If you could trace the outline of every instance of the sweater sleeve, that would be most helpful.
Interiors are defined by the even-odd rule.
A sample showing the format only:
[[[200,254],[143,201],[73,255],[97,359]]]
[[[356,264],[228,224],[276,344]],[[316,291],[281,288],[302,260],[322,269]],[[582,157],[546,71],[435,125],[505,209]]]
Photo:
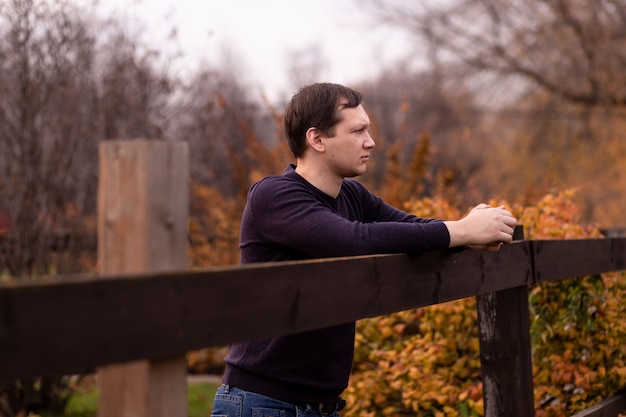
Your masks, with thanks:
[[[364,219],[352,220],[340,215],[333,207],[322,200],[309,188],[301,186],[294,186],[292,181],[276,178],[257,183],[250,191],[242,223],[242,250],[246,245],[270,244],[278,248],[289,248],[312,258],[347,256],[390,253],[402,253],[419,254],[428,251],[447,249],[450,239],[446,226],[441,221],[422,221],[418,218],[386,205],[382,200],[375,198],[375,201],[362,201]],[[373,197],[365,196],[367,200]],[[357,198],[363,199],[362,195]]]

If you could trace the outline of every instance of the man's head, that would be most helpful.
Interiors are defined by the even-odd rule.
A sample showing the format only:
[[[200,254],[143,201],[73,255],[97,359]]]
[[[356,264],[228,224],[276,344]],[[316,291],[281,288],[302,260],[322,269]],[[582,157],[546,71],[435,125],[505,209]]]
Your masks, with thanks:
[[[310,127],[314,127],[327,136],[332,137],[336,126],[342,119],[341,108],[356,108],[362,103],[363,97],[361,93],[342,85],[329,83],[317,83],[302,87],[297,94],[293,96],[284,113],[284,122],[285,132],[290,149],[296,158],[301,158],[304,154],[306,147],[306,134]]]

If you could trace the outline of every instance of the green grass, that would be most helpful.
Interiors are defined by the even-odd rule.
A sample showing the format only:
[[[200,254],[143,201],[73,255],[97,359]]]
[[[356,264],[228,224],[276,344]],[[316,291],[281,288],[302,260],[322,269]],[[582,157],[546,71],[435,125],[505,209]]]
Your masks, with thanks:
[[[203,382],[201,383],[192,383],[188,384],[188,417],[208,417],[211,409],[215,392],[218,386],[217,384]],[[97,388],[95,385],[87,390],[75,392],[71,395],[65,410],[64,417],[95,417],[97,413],[97,407],[98,397]]]
[[[66,406],[64,415],[74,417],[89,417],[96,416],[97,412],[97,403],[98,399],[97,388],[94,384],[89,390],[74,391],[70,396]]]
[[[188,417],[209,417],[212,406],[215,393],[219,384],[209,383],[203,382],[205,383],[198,383],[188,384]]]

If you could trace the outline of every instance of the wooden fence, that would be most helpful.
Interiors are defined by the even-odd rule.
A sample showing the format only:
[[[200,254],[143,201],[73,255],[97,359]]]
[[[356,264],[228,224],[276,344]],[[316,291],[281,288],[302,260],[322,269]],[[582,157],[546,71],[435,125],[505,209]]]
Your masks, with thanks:
[[[98,371],[100,397],[98,416],[186,416],[186,352],[210,346],[304,331],[468,297],[477,297],[478,320],[486,417],[530,417],[534,415],[527,287],[536,283],[626,269],[626,238],[588,239],[557,241],[518,241],[494,253],[471,251],[443,251],[420,256],[380,255],[188,270],[186,252],[188,199],[187,146],[182,143],[137,140],[105,142],[101,147],[98,227],[99,275],[23,278],[0,283],[0,382],[43,375],[65,375]],[[580,414],[576,417],[613,417],[626,408],[626,396],[616,396]]]

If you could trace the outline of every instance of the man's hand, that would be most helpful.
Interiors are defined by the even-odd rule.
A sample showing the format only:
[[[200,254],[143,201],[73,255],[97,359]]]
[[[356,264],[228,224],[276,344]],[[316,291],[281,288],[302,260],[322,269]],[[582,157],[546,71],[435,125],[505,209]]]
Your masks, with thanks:
[[[497,251],[502,244],[511,242],[513,233],[517,222],[510,211],[506,210],[504,206],[494,207],[484,204],[480,204],[472,209],[467,216],[457,221],[445,221],[444,223],[447,227],[450,234],[450,247],[461,246],[468,246],[472,248],[480,250]]]

